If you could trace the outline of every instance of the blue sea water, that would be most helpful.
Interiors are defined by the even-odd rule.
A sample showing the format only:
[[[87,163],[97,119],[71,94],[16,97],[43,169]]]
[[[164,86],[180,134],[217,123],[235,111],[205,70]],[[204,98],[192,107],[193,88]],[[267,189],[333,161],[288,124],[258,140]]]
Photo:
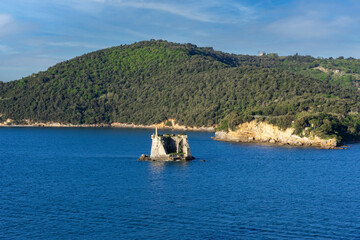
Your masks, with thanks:
[[[213,133],[188,132],[192,154],[198,159],[185,163],[138,162],[137,158],[142,154],[150,152],[152,130],[96,128],[0,128],[0,239],[360,239],[360,144],[354,144],[347,150],[328,150],[217,142],[210,139]]]

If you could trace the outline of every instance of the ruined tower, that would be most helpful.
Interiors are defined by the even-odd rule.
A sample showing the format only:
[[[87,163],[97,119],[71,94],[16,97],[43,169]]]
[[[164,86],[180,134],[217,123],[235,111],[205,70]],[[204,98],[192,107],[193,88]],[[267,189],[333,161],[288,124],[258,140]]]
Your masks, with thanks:
[[[151,135],[152,143],[151,152],[150,156],[151,160],[161,160],[168,161],[185,160],[189,160],[194,159],[192,158],[187,136],[186,134],[165,134],[161,135],[157,133],[157,127],[155,130],[155,134]]]

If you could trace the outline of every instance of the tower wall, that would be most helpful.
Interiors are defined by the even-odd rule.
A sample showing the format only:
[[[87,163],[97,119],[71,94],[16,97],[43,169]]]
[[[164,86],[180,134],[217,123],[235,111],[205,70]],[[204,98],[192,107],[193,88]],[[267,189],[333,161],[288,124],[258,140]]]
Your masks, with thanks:
[[[154,160],[170,160],[179,159],[179,158],[184,160],[193,159],[191,155],[190,149],[188,141],[187,135],[160,135],[156,134],[151,136],[152,142],[150,158]]]
[[[150,157],[154,159],[159,158],[165,158],[168,156],[165,150],[164,145],[162,140],[163,140],[161,136],[153,135],[152,136],[152,144]]]

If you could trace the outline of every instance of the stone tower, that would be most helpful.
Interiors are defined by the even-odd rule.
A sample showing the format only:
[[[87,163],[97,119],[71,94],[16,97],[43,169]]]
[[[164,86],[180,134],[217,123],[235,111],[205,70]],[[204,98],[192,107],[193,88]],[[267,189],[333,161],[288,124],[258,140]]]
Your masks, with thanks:
[[[155,130],[155,134],[151,135],[152,143],[151,152],[150,156],[151,160],[177,161],[178,160],[189,160],[194,159],[192,158],[187,136],[186,134],[165,134],[161,135],[157,133],[157,127]]]

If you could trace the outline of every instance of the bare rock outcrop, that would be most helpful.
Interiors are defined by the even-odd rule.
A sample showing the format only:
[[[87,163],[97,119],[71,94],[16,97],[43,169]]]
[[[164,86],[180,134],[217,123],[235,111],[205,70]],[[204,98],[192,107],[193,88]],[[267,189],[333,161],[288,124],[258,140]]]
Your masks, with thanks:
[[[338,143],[335,138],[329,139],[323,139],[319,137],[312,134],[308,137],[302,137],[298,135],[294,134],[294,128],[287,128],[286,130],[282,130],[278,127],[268,123],[264,122],[259,122],[255,120],[254,121],[248,122],[241,124],[237,127],[235,131],[228,130],[228,132],[222,131],[215,132],[215,140],[225,141],[240,142],[252,142],[267,143],[283,145],[305,146],[309,146],[322,148],[327,149],[333,149],[337,148]]]

